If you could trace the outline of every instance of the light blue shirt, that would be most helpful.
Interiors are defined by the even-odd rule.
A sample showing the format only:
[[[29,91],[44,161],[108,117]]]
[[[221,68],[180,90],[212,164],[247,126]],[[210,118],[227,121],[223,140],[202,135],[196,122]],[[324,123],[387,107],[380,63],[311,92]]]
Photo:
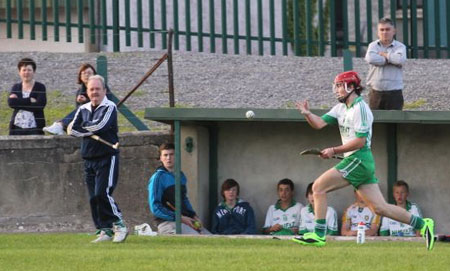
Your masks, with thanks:
[[[386,47],[381,44],[380,40],[377,40],[370,43],[365,57],[366,62],[370,65],[367,80],[367,86],[378,91],[386,91],[399,90],[403,89],[403,66],[406,61],[406,49],[405,45],[398,41],[394,40],[391,44]],[[377,53],[385,51],[388,55],[387,59]]]

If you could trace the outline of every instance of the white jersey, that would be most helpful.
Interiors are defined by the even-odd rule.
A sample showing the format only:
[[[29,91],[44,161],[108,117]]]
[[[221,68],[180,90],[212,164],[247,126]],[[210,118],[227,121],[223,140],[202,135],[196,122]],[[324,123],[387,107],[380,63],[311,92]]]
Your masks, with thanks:
[[[387,235],[394,236],[399,236],[412,237],[416,236],[416,230],[412,226],[394,220],[387,217],[383,217],[381,226],[380,231],[380,235],[389,236]],[[418,206],[414,203],[407,202],[406,206],[406,210],[415,216],[422,217],[421,211]]]
[[[345,212],[342,219],[342,223],[343,225],[348,223],[349,222],[351,226],[349,230],[356,231],[359,223],[363,222],[366,226],[367,229],[369,229],[373,226],[371,225],[375,225],[379,226],[380,224],[380,216],[377,215],[372,212],[369,207],[363,207],[365,208],[360,207],[354,203],[354,204],[350,205]]]
[[[288,209],[284,210],[280,208],[279,200],[276,204],[270,206],[267,212],[265,221],[264,228],[268,228],[274,225],[279,224],[283,226],[283,229],[289,229],[293,227],[299,227],[300,223],[300,212],[302,207],[304,207],[300,203],[293,201],[291,205]]]
[[[313,232],[314,230],[315,225],[315,221],[314,212],[312,207],[309,203],[308,205],[304,207],[301,210],[299,233]],[[338,224],[336,211],[331,207],[328,206],[326,215],[327,233],[333,235],[338,233]]]
[[[340,103],[334,106],[329,112],[322,116],[322,119],[328,124],[338,124],[341,136],[342,142],[344,144],[358,137],[366,137],[365,147],[370,149],[372,132],[373,115],[369,107],[361,97],[357,97],[348,109],[346,103]],[[357,151],[357,150],[345,153],[344,156],[348,156]]]

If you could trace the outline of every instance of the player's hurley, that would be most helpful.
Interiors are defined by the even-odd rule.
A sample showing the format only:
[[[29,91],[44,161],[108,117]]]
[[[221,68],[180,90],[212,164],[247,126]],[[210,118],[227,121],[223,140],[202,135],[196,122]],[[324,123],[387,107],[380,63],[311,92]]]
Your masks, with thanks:
[[[113,144],[103,139],[97,135],[91,135],[90,138],[91,138],[109,146],[114,149],[118,149],[119,147],[119,142]],[[67,134],[69,134],[70,136],[74,122],[72,122],[74,121],[70,122],[67,128]]]
[[[195,220],[192,224],[195,230],[199,232],[201,231],[202,225],[199,221]],[[166,205],[171,209],[173,210],[171,211],[176,211],[175,205],[174,207],[169,201],[166,201]]]
[[[104,144],[109,146],[114,149],[118,149],[119,147],[119,142],[118,142],[114,144],[111,143],[103,139],[97,135],[91,135],[90,137],[93,139],[98,141]]]
[[[319,149],[315,148],[310,148],[312,149],[307,149],[302,151],[301,153],[300,151],[300,155],[321,155],[321,151]],[[336,155],[333,155],[332,158],[339,159],[341,160],[345,158],[344,157]]]

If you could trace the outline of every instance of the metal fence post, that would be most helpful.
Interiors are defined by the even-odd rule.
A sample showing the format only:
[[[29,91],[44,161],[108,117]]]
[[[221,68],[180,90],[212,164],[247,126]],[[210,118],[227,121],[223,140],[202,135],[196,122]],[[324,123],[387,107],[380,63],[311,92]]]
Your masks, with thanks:
[[[173,29],[169,29],[168,33],[169,37],[168,52],[168,56],[167,60],[168,64],[168,78],[169,98],[169,106],[171,107],[175,107],[174,87],[173,72],[172,46],[173,34],[174,34]]]
[[[57,42],[60,40],[59,37],[59,1],[57,0],[53,0],[53,23],[54,41]]]
[[[130,110],[123,104],[119,106],[118,105],[118,110],[138,131],[149,130],[149,128]],[[102,76],[103,76],[105,80],[105,84],[108,84],[107,60],[106,56],[98,56],[97,59],[97,73]],[[112,101],[117,104],[119,103],[119,99],[111,91],[110,96]]]
[[[352,58],[352,54],[350,50],[348,49],[344,49],[343,52],[344,67],[344,71],[348,71],[353,69]]]
[[[120,50],[120,37],[119,18],[119,2],[118,0],[114,0],[112,1],[113,5],[112,7],[113,9],[113,51],[115,52],[119,52]]]
[[[23,39],[23,32],[24,34],[23,27],[23,0],[17,0],[17,17],[18,33],[18,37],[19,39]]]
[[[35,40],[35,11],[34,13],[35,7],[35,1],[30,1],[30,5],[29,10],[34,12],[30,12],[30,38],[31,40]]]
[[[182,208],[181,201],[181,126],[179,120],[175,120],[175,138],[174,142],[175,148],[175,214],[176,230],[176,234],[181,234],[181,206]]]

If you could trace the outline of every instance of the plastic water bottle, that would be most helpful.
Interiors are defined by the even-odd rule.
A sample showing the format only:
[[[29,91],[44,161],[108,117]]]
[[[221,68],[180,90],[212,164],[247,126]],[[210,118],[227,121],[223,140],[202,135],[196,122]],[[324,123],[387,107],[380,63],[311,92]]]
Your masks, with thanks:
[[[356,240],[357,244],[363,244],[365,241],[365,233],[366,227],[364,223],[362,222],[360,222],[357,227],[357,236]]]

